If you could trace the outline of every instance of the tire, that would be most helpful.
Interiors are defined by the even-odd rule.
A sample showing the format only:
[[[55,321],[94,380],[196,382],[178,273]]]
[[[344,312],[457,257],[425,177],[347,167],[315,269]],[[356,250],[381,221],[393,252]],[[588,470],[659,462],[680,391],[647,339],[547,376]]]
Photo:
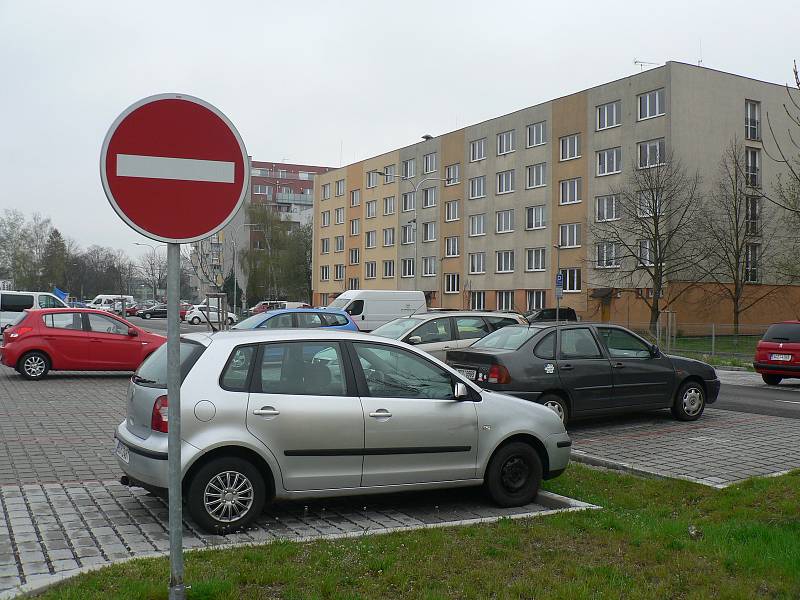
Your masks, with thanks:
[[[230,317],[228,317],[227,320],[227,324],[229,325],[233,325],[234,321],[234,319]]]
[[[546,394],[537,401],[552,410],[560,417],[563,424],[566,425],[569,419],[569,413],[566,401],[561,397],[555,394]]]
[[[201,321],[200,321],[199,317],[193,317],[190,322],[192,323],[190,324],[196,325],[200,324]]]
[[[768,385],[779,385],[783,378],[781,376],[768,374],[762,374],[762,378],[764,382]]]
[[[44,353],[37,351],[33,351],[27,353],[20,358],[18,365],[18,370],[23,377],[29,380],[39,380],[45,377],[49,371],[51,366],[49,358]]]
[[[497,449],[489,462],[484,479],[484,487],[490,498],[498,505],[502,507],[520,506],[530,503],[537,495],[542,478],[542,465],[538,454],[534,448],[524,442],[511,442]]]
[[[251,462],[239,457],[221,457],[212,460],[197,471],[188,484],[186,501],[189,514],[204,531],[214,534],[227,534],[245,527],[260,515],[263,510],[266,497],[266,487],[262,476],[259,471]],[[250,492],[239,498],[246,506],[241,514],[236,515],[226,512],[233,508],[237,508],[236,504],[227,503],[223,500],[215,500],[215,483],[224,490],[228,484],[232,488],[237,485]],[[213,503],[213,507],[207,508],[205,493],[209,493],[209,502]],[[214,506],[220,509],[219,514],[215,514]]]
[[[153,316],[150,313],[146,313],[143,315],[144,319],[149,319]]]
[[[687,381],[681,385],[676,395],[671,411],[675,418],[682,421],[693,421],[698,419],[703,413],[705,406],[706,394],[702,384],[696,381]]]

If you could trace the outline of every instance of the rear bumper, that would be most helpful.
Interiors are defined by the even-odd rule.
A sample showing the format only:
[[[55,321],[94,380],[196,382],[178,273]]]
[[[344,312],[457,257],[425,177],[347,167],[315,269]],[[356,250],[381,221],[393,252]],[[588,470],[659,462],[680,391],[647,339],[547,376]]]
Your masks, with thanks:
[[[9,350],[7,346],[0,346],[0,364],[13,368],[16,368],[16,364],[18,359],[18,353]]]
[[[775,363],[753,362],[753,366],[756,372],[766,374],[784,375],[790,377],[800,377],[800,366],[788,365],[783,365]]]

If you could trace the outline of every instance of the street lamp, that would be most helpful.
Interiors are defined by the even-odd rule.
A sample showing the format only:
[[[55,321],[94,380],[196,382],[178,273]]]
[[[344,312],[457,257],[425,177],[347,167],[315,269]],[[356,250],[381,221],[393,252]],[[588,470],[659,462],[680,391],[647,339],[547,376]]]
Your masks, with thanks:
[[[563,278],[562,280],[562,285],[560,289],[558,285],[555,286],[556,306],[556,322],[558,323],[560,316],[560,300],[563,293]],[[561,247],[560,242],[557,243],[552,246],[556,249],[557,260],[556,283],[561,276],[560,261],[560,255]]]
[[[146,243],[134,242],[134,245],[141,246],[146,246],[150,248],[153,254],[153,265],[155,266],[156,249],[157,245],[149,244],[151,243]],[[156,283],[157,282],[153,281],[153,303],[157,302],[156,297]]]

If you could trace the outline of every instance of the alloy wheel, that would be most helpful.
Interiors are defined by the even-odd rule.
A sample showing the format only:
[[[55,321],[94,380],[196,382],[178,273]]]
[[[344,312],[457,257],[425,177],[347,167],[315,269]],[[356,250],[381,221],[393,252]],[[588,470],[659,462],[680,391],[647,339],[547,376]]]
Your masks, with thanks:
[[[251,481],[243,474],[236,471],[224,471],[211,478],[205,488],[203,501],[207,513],[218,522],[230,523],[240,520],[251,509],[254,499],[254,491]]]
[[[46,366],[44,359],[38,355],[34,355],[27,358],[24,363],[23,367],[27,375],[33,378],[36,378],[41,376],[45,370]]]

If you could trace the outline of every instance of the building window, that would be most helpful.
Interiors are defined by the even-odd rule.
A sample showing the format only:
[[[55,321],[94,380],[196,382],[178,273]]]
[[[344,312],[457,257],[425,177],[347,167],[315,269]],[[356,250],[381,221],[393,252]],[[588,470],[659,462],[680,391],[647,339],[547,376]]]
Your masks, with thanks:
[[[395,182],[396,172],[396,167],[395,163],[384,167],[384,184],[389,184]]]
[[[341,180],[337,180],[335,183],[335,195],[338,197],[343,196],[345,192],[345,181],[346,180],[342,179]]]
[[[573,223],[571,224],[561,224],[559,227],[559,246],[562,248],[573,248],[581,246],[580,223]]]
[[[320,301],[320,305],[325,306],[329,305],[329,294],[327,293],[322,293],[319,295]]]
[[[497,173],[497,194],[509,193],[514,191],[514,169]]]
[[[415,192],[408,192],[402,194],[402,212],[408,212],[415,210]]]
[[[536,248],[526,248],[526,271],[544,271],[546,268],[546,247],[540,247]]]
[[[496,252],[496,273],[510,273],[514,271],[514,250],[503,250]]]
[[[547,140],[546,131],[546,121],[542,121],[527,126],[527,147],[531,147],[545,144]]]
[[[350,221],[350,234],[351,236],[355,236],[359,234],[360,232],[360,220],[358,219],[353,219],[351,220]]]
[[[429,188],[424,188],[422,191],[423,194],[422,199],[422,208],[428,208],[436,206],[436,187],[431,187]]]
[[[375,248],[377,244],[377,230],[370,230],[365,233],[365,248]]]
[[[497,156],[510,153],[515,150],[514,137],[514,130],[498,133],[497,136]]]
[[[449,222],[459,220],[459,202],[460,201],[456,200],[445,202],[445,221]]]
[[[485,197],[485,176],[478,176],[469,180],[469,199],[475,199]]]
[[[530,230],[533,229],[542,229],[546,227],[545,209],[545,205],[537,205],[526,208],[526,229]]]
[[[413,244],[415,241],[415,231],[414,224],[409,224],[401,226],[401,244]]]
[[[486,138],[481,139],[470,142],[470,162],[473,162],[484,159],[486,156],[485,151],[485,147]]]
[[[423,277],[428,277],[436,275],[436,257],[432,256],[422,257],[423,271]]]
[[[337,208],[334,213],[335,219],[335,224],[344,224],[344,208]]]
[[[760,166],[760,150],[756,148],[745,147],[745,172],[746,184],[751,187],[761,187]]]
[[[559,271],[562,275],[563,285],[563,292],[581,292],[581,268],[566,268]]]
[[[365,261],[365,279],[375,279],[377,276],[377,265],[376,261]]]
[[[321,253],[324,254],[328,254],[330,251],[330,238],[321,238],[320,243],[321,241]]]
[[[759,266],[760,260],[760,245],[756,243],[749,243],[746,245],[745,266],[745,281],[748,283],[760,283],[760,278]]]
[[[458,184],[460,181],[460,164],[454,164],[446,167],[445,174],[446,179],[445,184],[447,186]]]
[[[267,195],[271,194],[272,190],[272,186],[267,185],[253,184],[253,193],[259,195]]]
[[[392,196],[383,198],[383,215],[391,215],[395,213],[395,196]]]
[[[394,272],[394,266],[395,264],[393,260],[383,260],[383,278],[393,278],[395,273]]]
[[[430,242],[436,240],[435,222],[424,222],[423,225],[423,242]]]
[[[415,159],[414,158],[403,161],[402,166],[402,178],[413,178],[415,175]]]
[[[415,272],[414,265],[414,259],[410,258],[402,258],[401,261],[401,277],[407,278],[414,277]]]
[[[580,134],[574,134],[560,138],[560,160],[563,161],[579,158],[581,156],[580,139]]]
[[[646,239],[648,240],[639,240],[638,247],[639,245],[639,261],[640,265],[647,266],[654,266],[654,255],[653,251],[652,240]]]
[[[320,268],[320,280],[323,281],[329,281],[330,277],[330,266],[328,265],[322,265]]]
[[[368,201],[365,205],[366,211],[366,218],[372,218],[376,217],[377,213],[377,200]]]
[[[572,204],[581,202],[581,178],[573,178],[575,179],[564,180],[560,181],[560,189],[559,204],[563,205],[568,204]]]
[[[460,292],[460,275],[457,273],[445,273],[445,294],[454,294]]]
[[[351,248],[349,251],[349,263],[352,265],[356,265],[360,263],[360,253],[358,248]]]
[[[529,290],[527,293],[527,310],[537,310],[541,309],[546,308],[546,290]]]
[[[476,253],[469,253],[469,274],[481,274],[485,273],[485,252],[478,252]]]
[[[638,96],[638,118],[641,120],[656,117],[665,114],[664,97],[664,88],[645,93]]]
[[[619,266],[619,254],[617,244],[610,242],[600,242],[596,244],[596,268],[613,268]]]
[[[334,238],[335,242],[335,252],[344,252],[345,242],[344,236],[337,236]]]
[[[330,183],[327,183],[322,185],[321,190],[322,200],[325,200],[330,199],[331,195],[331,188]]]
[[[496,214],[496,233],[506,233],[514,231],[514,209],[507,209],[509,210],[497,211]]]
[[[598,222],[611,221],[619,219],[618,208],[619,199],[617,194],[608,195],[600,196],[596,198],[596,221]]]
[[[455,257],[459,256],[459,237],[455,236],[450,237],[445,238],[446,251],[445,256],[448,257]]]
[[[388,247],[393,246],[395,242],[394,238],[395,236],[395,229],[392,227],[388,228],[383,228],[383,246]]]
[[[597,106],[597,130],[602,130],[618,126],[621,122],[621,100],[616,101]]]
[[[355,207],[360,205],[360,190],[352,190],[351,193],[351,201],[350,203],[351,207]]]
[[[745,139],[752,140],[761,140],[760,125],[760,102],[750,100],[746,100],[745,123]]]
[[[745,202],[745,217],[746,233],[749,235],[761,235],[761,209],[760,198],[757,196],[747,196]]]
[[[538,187],[546,186],[545,176],[546,172],[546,163],[543,162],[532,165],[526,167],[526,186],[528,189]]]
[[[321,226],[324,227],[328,227],[330,224],[330,211],[323,211],[321,214]]]
[[[366,188],[373,188],[377,186],[379,173],[376,171],[368,171],[366,174]]]
[[[433,153],[425,154],[423,157],[423,174],[429,174],[434,172],[437,170],[436,161],[436,154],[434,151]]]
[[[485,235],[486,231],[485,228],[485,214],[477,214],[469,216],[469,234],[471,237]]]
[[[485,310],[485,291],[474,291],[470,293],[470,306],[471,310]]]
[[[663,163],[665,156],[665,138],[661,138],[638,143],[639,168],[646,168],[656,166]]]
[[[514,306],[514,293],[511,289],[506,291],[499,291],[496,293],[497,303],[497,310],[504,311],[509,311],[513,310]]]
[[[655,214],[662,215],[661,196],[659,190],[653,190],[651,191],[640,191],[638,194],[637,216],[643,218],[651,218]]]
[[[345,274],[345,264],[336,264],[334,270],[334,279],[337,281],[343,281]]]
[[[348,286],[347,286],[349,290],[355,290],[359,289],[359,279],[357,278],[351,278],[349,279],[348,280]]]
[[[613,174],[621,172],[622,168],[621,151],[621,147],[614,148],[597,151],[597,175],[601,176]]]

